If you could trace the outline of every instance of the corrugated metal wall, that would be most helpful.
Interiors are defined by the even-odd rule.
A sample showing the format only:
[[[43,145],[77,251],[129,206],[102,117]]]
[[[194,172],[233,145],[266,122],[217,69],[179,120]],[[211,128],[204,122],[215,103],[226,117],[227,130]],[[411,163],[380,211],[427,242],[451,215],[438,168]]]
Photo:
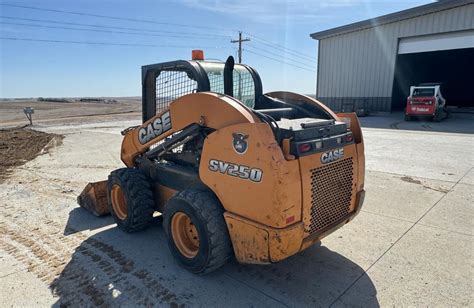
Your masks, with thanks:
[[[421,16],[371,28],[326,38],[319,41],[319,58],[317,94],[318,99],[333,109],[338,111],[343,110],[347,111],[359,107],[365,107],[372,111],[391,111],[391,99],[394,74],[399,38],[438,33],[474,29],[474,3]]]

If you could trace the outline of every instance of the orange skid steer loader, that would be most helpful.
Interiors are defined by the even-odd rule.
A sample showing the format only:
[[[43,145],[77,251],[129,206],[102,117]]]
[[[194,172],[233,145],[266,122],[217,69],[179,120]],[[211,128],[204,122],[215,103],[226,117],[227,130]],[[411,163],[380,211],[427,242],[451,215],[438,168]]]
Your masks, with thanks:
[[[107,181],[88,184],[78,199],[79,204],[98,215],[111,213],[119,228],[129,232],[142,230],[149,225],[156,211],[163,215],[163,226],[170,250],[180,265],[194,273],[203,274],[219,268],[233,255],[241,263],[266,264],[281,261],[309,247],[354,218],[361,208],[364,198],[364,181],[365,167],[363,138],[356,114],[336,114],[320,102],[310,97],[289,92],[274,92],[263,94],[260,77],[254,69],[246,65],[235,63],[230,56],[226,63],[199,59],[142,66],[142,106],[143,124],[123,131],[121,159],[127,167],[112,171]]]

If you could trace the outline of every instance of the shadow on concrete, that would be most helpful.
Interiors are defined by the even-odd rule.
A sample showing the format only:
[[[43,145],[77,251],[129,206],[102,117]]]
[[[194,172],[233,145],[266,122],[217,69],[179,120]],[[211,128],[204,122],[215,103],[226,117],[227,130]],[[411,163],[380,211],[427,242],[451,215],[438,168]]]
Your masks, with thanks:
[[[109,225],[114,223],[113,219],[110,215],[99,217],[92,214],[92,213],[81,207],[77,207],[72,210],[69,214],[68,220],[64,231],[64,235],[67,235],[86,230],[93,230],[101,228]]]
[[[415,119],[411,121],[405,121],[403,112],[397,112],[395,113],[380,115],[375,115],[359,118],[362,127],[369,128],[389,129],[398,130],[405,130],[449,133],[474,134],[474,114],[464,113],[451,113],[450,117],[440,122],[433,122],[429,120],[421,118]]]
[[[81,245],[76,247],[71,260],[50,286],[52,290],[59,298],[55,306],[156,306],[229,306],[328,306],[332,304],[341,305],[355,303],[370,307],[379,307],[375,287],[362,268],[342,255],[323,246],[311,248],[278,264],[263,266],[238,264],[232,260],[220,270],[205,276],[195,276],[177,265],[169,252],[160,224],[155,224],[148,230],[132,234],[125,233],[113,226],[89,237],[80,232],[78,228],[86,229],[95,228],[98,224],[87,224],[82,221],[82,213],[78,211],[78,217],[69,220],[67,236],[82,239]],[[359,295],[344,302],[344,293],[356,280],[364,282],[358,285]],[[102,220],[99,218],[87,217],[88,220]]]

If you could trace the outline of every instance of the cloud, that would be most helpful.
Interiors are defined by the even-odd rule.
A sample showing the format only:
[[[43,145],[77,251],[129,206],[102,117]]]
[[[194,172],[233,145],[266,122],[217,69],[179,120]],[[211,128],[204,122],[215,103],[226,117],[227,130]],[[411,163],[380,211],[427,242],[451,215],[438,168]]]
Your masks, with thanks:
[[[358,5],[365,2],[361,0],[337,0],[333,1],[327,0],[314,1],[304,0],[243,0],[178,0],[185,5],[196,9],[205,10],[222,14],[237,15],[254,21],[269,22],[275,22],[282,18],[286,20],[290,19],[293,21],[303,21],[316,18],[328,17],[327,10],[334,8],[349,7]]]
[[[387,0],[176,0],[183,4],[194,9],[211,11],[216,13],[232,15],[237,15],[251,21],[262,22],[277,22],[281,20],[303,23],[314,22],[315,18],[321,19],[322,18],[327,19],[334,15],[334,9],[354,10],[361,9],[370,11],[375,6],[384,6],[404,3],[410,5],[414,0],[399,0],[395,1]]]

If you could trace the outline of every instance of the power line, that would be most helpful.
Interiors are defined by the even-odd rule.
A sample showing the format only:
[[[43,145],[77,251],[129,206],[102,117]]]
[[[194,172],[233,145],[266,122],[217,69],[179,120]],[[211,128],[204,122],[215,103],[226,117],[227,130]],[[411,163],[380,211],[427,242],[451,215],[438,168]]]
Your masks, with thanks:
[[[206,26],[174,23],[164,22],[160,22],[153,20],[122,17],[106,15],[95,14],[78,12],[65,10],[54,9],[50,9],[38,7],[29,6],[12,4],[4,3],[0,3],[1,6],[13,7],[18,8],[26,9],[43,11],[59,13],[75,15],[83,16],[87,16],[99,18],[104,18],[108,19],[129,21],[136,22],[173,26],[179,27],[194,28],[198,28],[211,30],[222,31],[231,31],[229,30],[224,30],[221,28],[215,28]]]
[[[192,36],[162,35],[153,34],[149,34],[129,32],[118,31],[104,30],[93,29],[75,28],[54,26],[27,24],[20,23],[4,22],[0,21],[0,24],[16,25],[34,27],[38,27],[51,29],[60,29],[82,31],[94,32],[107,33],[121,34],[132,35],[153,36],[162,37],[194,37]],[[242,42],[249,41],[248,39],[242,39],[242,36],[240,35],[238,40],[234,40],[230,42],[238,42],[239,44],[238,52],[239,62],[240,64],[242,61]],[[250,46],[251,48],[265,52],[272,55],[281,56],[281,55],[259,48],[258,47]],[[297,67],[300,66],[293,64],[289,63],[273,58],[271,59]],[[308,64],[297,60],[289,59],[287,60],[304,65]],[[143,46],[154,46],[156,45],[140,44],[138,45]],[[80,42],[74,41],[67,41],[70,43],[78,43]],[[266,56],[254,52],[248,51],[261,56]],[[61,41],[55,40],[53,42],[59,42]],[[125,44],[118,44],[122,46]],[[136,46],[138,44],[131,44]],[[130,44],[126,45],[129,46]]]
[[[307,58],[308,59],[314,60],[314,57],[300,52],[296,50],[291,49],[282,45],[277,44],[267,40],[261,38],[251,34],[248,33],[246,34],[253,38],[257,41],[260,41],[260,43],[268,46],[271,47],[279,49],[284,50],[288,53],[291,53],[298,56]]]
[[[300,66],[283,61],[272,57],[269,57],[265,55],[248,50],[246,50],[247,52],[263,57],[280,63],[288,65],[292,67],[295,67],[304,70],[309,71],[314,73],[317,71]]]
[[[111,29],[128,30],[137,31],[158,33],[175,34],[189,35],[193,35],[212,38],[223,38],[227,39],[232,37],[228,35],[210,35],[192,32],[183,32],[169,31],[149,29],[126,27],[111,26],[105,25],[89,24],[69,22],[57,21],[42,19],[23,18],[7,16],[0,16],[0,18],[7,19],[15,20],[30,21],[48,23],[68,25],[81,26],[85,26],[89,27]]]
[[[141,47],[164,48],[184,48],[188,49],[191,48],[195,48],[198,46],[180,45],[160,45],[152,44],[122,43],[118,43],[83,41],[73,41],[61,40],[41,39],[22,38],[14,37],[0,37],[0,40],[21,41],[48,43],[76,44],[81,45],[121,46],[128,47]],[[296,65],[271,57],[266,56],[262,54],[247,50],[247,52],[281,63],[304,70],[312,72],[316,71],[309,69]],[[215,46],[200,46],[200,48],[214,48],[218,49],[221,48],[225,49],[227,47]]]
[[[10,22],[6,22],[0,21],[0,24],[15,25],[33,27],[39,28],[58,29],[68,30],[83,31],[89,32],[110,33],[118,34],[135,35],[145,36],[164,37],[169,37],[182,38],[186,37],[188,38],[211,39],[215,39],[213,38],[200,37],[189,35],[181,35],[159,34],[144,33],[132,32],[117,31],[109,30],[90,29],[82,28],[76,28],[56,26],[41,25],[33,24],[18,23]]]
[[[23,38],[13,37],[0,37],[0,40],[23,41],[49,43],[77,44],[84,45],[118,46],[135,47],[142,47],[165,48],[185,48],[187,49],[192,48],[196,48],[196,46],[182,45],[157,45],[153,44],[119,43],[100,42],[84,41],[70,41],[62,40],[40,39]],[[262,54],[248,50],[246,51],[248,52],[280,63],[304,70],[312,72],[316,72],[316,71],[293,64],[271,57],[266,56]],[[227,47],[215,46],[200,46],[200,48],[217,48],[215,49],[223,48],[225,49]]]
[[[277,53],[260,48],[253,46],[250,45],[246,47],[249,48],[257,50],[279,57],[281,57],[285,60],[297,63],[303,65],[309,65],[309,63],[307,60],[303,59],[303,61],[299,60],[296,60],[292,58],[288,58],[282,57],[283,56],[282,55]],[[302,62],[305,61],[307,62]]]
[[[67,14],[83,16],[88,16],[92,17],[109,19],[116,20],[122,20],[126,21],[146,23],[180,27],[193,28],[197,28],[217,31],[221,32],[224,31],[228,32],[232,30],[227,29],[217,28],[199,25],[182,24],[176,23],[164,22],[160,22],[152,20],[132,18],[105,15],[86,13],[71,11],[55,9],[50,9],[31,6],[20,5],[4,3],[0,3],[1,6],[12,7],[17,8],[34,10]],[[275,43],[252,34],[246,33],[251,37],[263,44],[273,48],[284,50],[289,53],[312,60],[314,59],[314,57]]]
[[[40,39],[23,38],[13,37],[0,37],[1,40],[22,41],[40,42],[47,43],[61,43],[72,44],[95,45],[100,45],[119,46],[142,47],[165,48],[195,48],[198,46],[180,45],[157,45],[153,44],[119,43],[100,42],[84,41],[72,41],[62,40]],[[215,46],[200,46],[200,48],[210,48],[208,49],[214,48],[218,49],[227,47]]]

